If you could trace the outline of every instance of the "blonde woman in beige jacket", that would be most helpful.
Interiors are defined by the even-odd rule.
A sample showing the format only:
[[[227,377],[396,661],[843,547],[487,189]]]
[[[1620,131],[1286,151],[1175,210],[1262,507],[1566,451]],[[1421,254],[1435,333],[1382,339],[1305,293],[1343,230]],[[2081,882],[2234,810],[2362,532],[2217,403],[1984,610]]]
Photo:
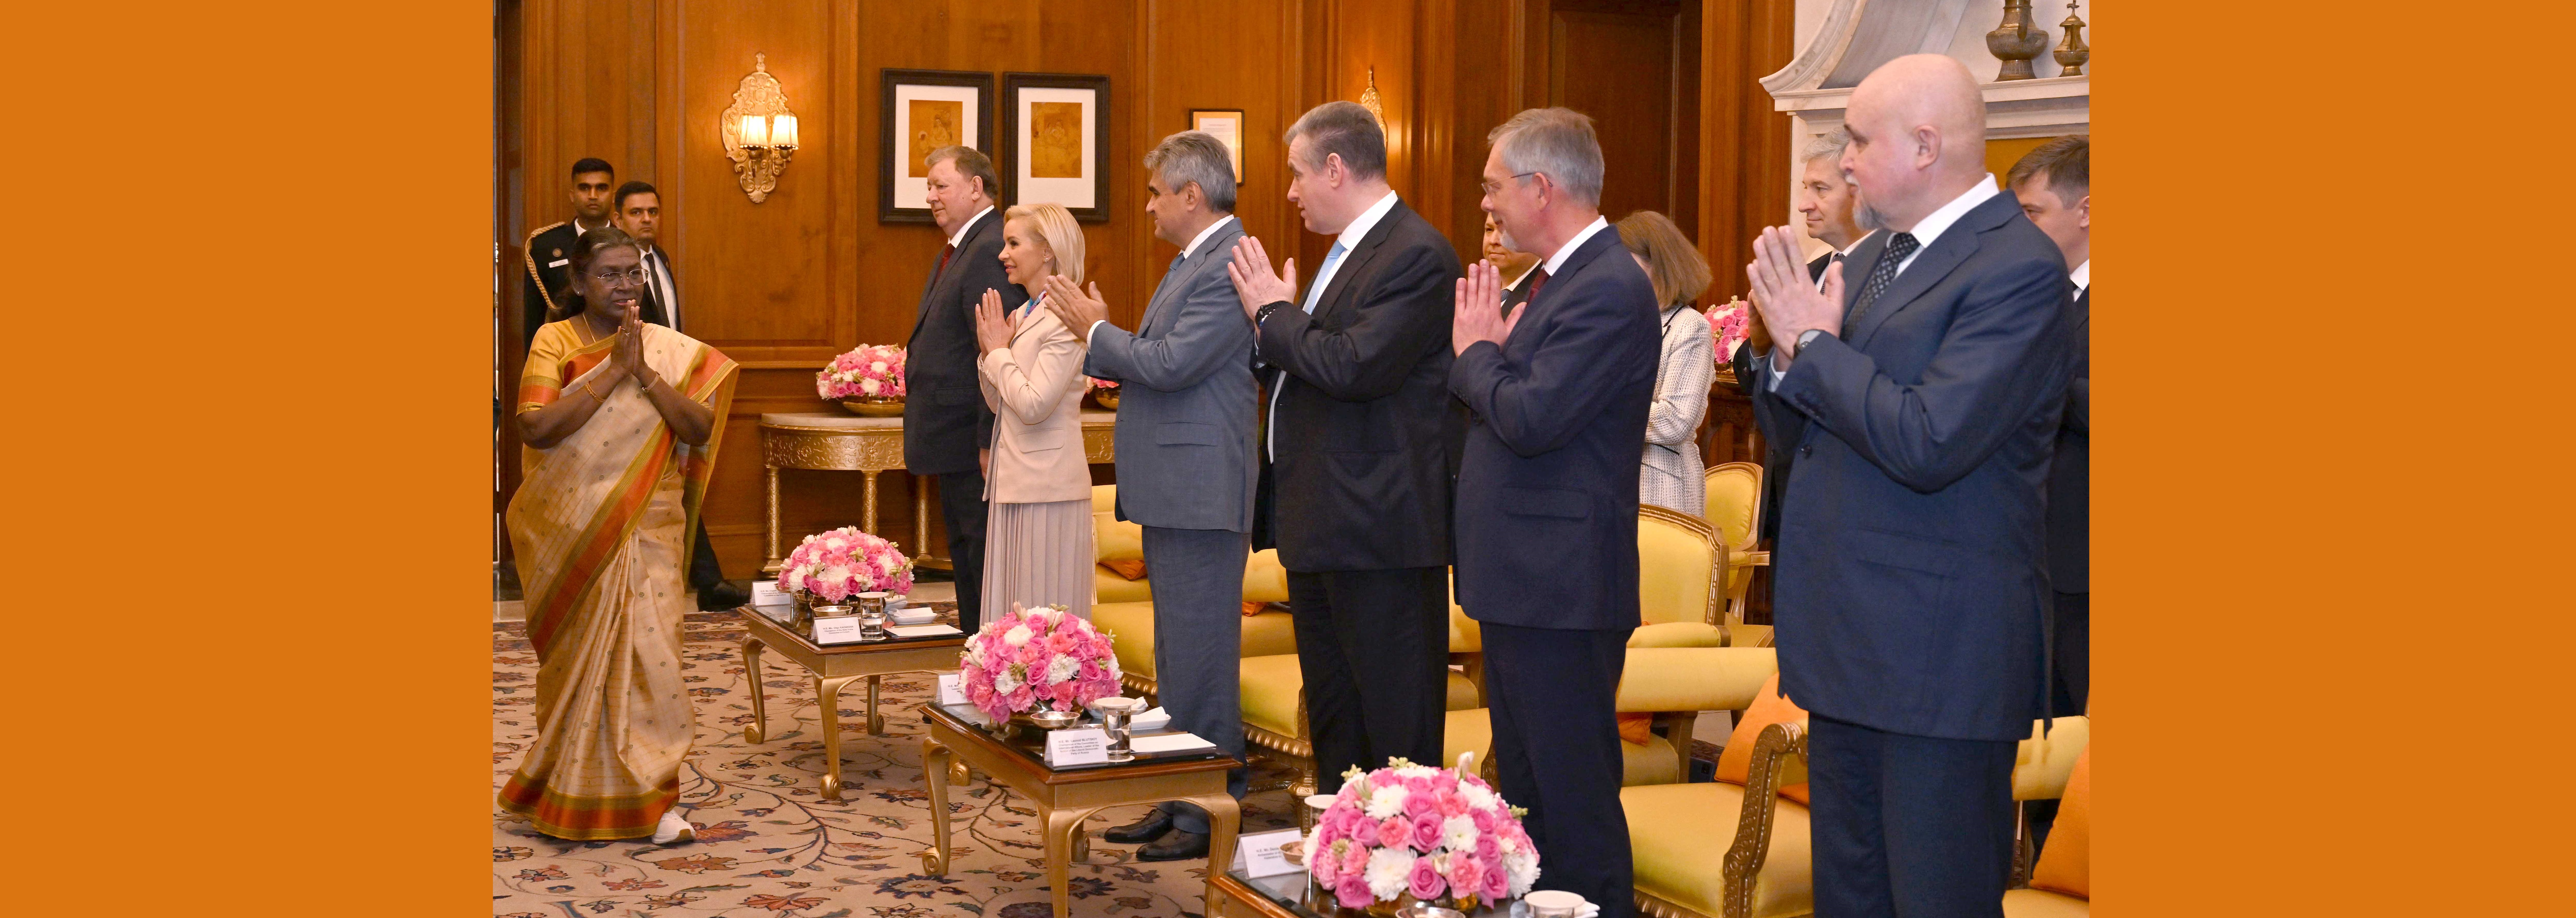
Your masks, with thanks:
[[[1088,387],[1080,372],[1088,351],[1085,341],[1041,304],[1046,278],[1059,274],[1076,284],[1082,283],[1085,247],[1079,224],[1064,206],[1051,203],[1013,207],[1006,211],[1000,260],[1010,280],[1032,296],[1022,308],[1007,309],[998,290],[986,290],[976,316],[980,391],[996,418],[986,474],[988,513],[981,619],[994,622],[1015,602],[1024,606],[1063,605],[1087,621],[1092,597],[1094,557],[1089,474],[1081,433],[1080,402]]]

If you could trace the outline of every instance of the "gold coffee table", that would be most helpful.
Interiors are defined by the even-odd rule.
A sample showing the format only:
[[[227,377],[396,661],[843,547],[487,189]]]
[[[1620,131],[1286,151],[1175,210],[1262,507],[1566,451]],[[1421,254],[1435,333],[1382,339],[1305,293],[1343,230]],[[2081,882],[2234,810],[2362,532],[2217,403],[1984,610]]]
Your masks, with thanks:
[[[923,741],[923,769],[930,799],[934,848],[921,853],[925,875],[943,876],[949,863],[949,813],[946,788],[949,783],[966,783],[969,765],[1032,801],[1045,821],[1041,832],[1055,918],[1070,918],[1069,870],[1073,861],[1087,857],[1088,845],[1082,822],[1106,807],[1180,800],[1198,804],[1209,812],[1210,836],[1208,877],[1218,877],[1233,860],[1240,815],[1238,803],[1227,791],[1227,771],[1240,763],[1214,750],[1151,756],[1140,754],[1132,762],[1050,768],[1042,757],[1044,731],[1023,727],[1011,741],[994,737],[982,712],[968,705],[931,704],[921,706],[929,730]],[[1213,885],[1207,893],[1211,915],[1217,898]]]
[[[865,679],[867,733],[881,736],[884,722],[878,708],[881,677],[889,673],[932,672],[957,668],[965,634],[923,638],[889,638],[884,641],[821,646],[754,607],[741,614],[747,629],[741,648],[751,689],[752,723],[743,730],[743,741],[756,746],[764,741],[765,715],[761,668],[761,650],[772,647],[814,675],[828,769],[820,782],[823,800],[841,800],[841,740],[837,714],[840,692],[852,680]],[[940,623],[955,626],[953,612],[942,616]]]

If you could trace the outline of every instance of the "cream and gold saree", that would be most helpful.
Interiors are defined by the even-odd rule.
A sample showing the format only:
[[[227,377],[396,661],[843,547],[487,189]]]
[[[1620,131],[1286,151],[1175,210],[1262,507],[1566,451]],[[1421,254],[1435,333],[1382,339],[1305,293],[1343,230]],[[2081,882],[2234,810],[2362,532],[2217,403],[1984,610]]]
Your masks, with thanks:
[[[540,832],[569,840],[647,837],[678,796],[678,769],[690,746],[694,720],[679,661],[684,617],[693,608],[684,581],[691,532],[717,452],[737,365],[713,348],[660,325],[644,325],[645,363],[688,397],[713,407],[716,425],[706,446],[681,444],[637,386],[620,382],[586,423],[551,448],[525,450],[523,479],[505,517],[524,588],[528,632],[540,664],[536,690],[537,739],[498,797],[502,808],[529,818]],[[614,337],[582,343],[577,318],[543,326],[530,348],[518,401],[520,413],[541,408],[606,364]]]

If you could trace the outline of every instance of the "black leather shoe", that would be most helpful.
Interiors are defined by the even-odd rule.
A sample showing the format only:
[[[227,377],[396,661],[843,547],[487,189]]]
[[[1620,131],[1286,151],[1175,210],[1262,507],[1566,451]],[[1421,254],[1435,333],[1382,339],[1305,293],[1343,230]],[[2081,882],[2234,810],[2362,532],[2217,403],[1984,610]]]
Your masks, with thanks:
[[[701,611],[721,611],[735,609],[747,604],[750,599],[749,592],[726,581],[720,581],[711,586],[697,590],[698,606]]]
[[[1162,861],[1204,859],[1209,855],[1210,835],[1176,830],[1159,842],[1138,848],[1136,854],[1138,861]]]
[[[1154,841],[1170,830],[1172,823],[1168,813],[1158,807],[1150,810],[1146,816],[1133,823],[1106,831],[1101,836],[1104,840],[1119,844],[1136,844]]]

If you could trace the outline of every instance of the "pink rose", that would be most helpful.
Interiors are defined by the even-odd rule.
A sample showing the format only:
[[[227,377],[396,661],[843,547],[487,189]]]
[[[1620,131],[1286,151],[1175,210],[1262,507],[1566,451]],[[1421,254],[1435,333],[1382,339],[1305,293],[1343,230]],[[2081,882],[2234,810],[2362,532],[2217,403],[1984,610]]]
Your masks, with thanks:
[[[1439,806],[1433,792],[1427,789],[1414,789],[1409,792],[1405,804],[1405,814],[1408,818],[1418,821],[1427,817],[1436,818],[1439,813]]]
[[[1490,866],[1483,873],[1483,888],[1484,898],[1490,902],[1501,902],[1509,893],[1509,872],[1497,861],[1485,859]]]
[[[1434,899],[1446,889],[1446,882],[1434,865],[1432,858],[1424,857],[1415,860],[1408,879],[1409,892],[1417,899],[1427,901]]]
[[[1364,909],[1373,904],[1374,900],[1364,876],[1355,872],[1345,872],[1340,878],[1335,888],[1335,897],[1342,907],[1354,909]]]
[[[1471,809],[1467,814],[1475,826],[1479,833],[1489,834],[1496,830],[1496,820],[1492,811],[1483,809]]]
[[[1482,862],[1488,864],[1499,864],[1501,858],[1497,837],[1489,832],[1480,832],[1476,845],[1474,856]]]
[[[1428,854],[1439,846],[1442,833],[1442,822],[1435,811],[1412,819],[1410,836],[1414,849]]]
[[[1391,848],[1405,846],[1413,836],[1412,826],[1400,817],[1389,817],[1378,826],[1378,846]]]

